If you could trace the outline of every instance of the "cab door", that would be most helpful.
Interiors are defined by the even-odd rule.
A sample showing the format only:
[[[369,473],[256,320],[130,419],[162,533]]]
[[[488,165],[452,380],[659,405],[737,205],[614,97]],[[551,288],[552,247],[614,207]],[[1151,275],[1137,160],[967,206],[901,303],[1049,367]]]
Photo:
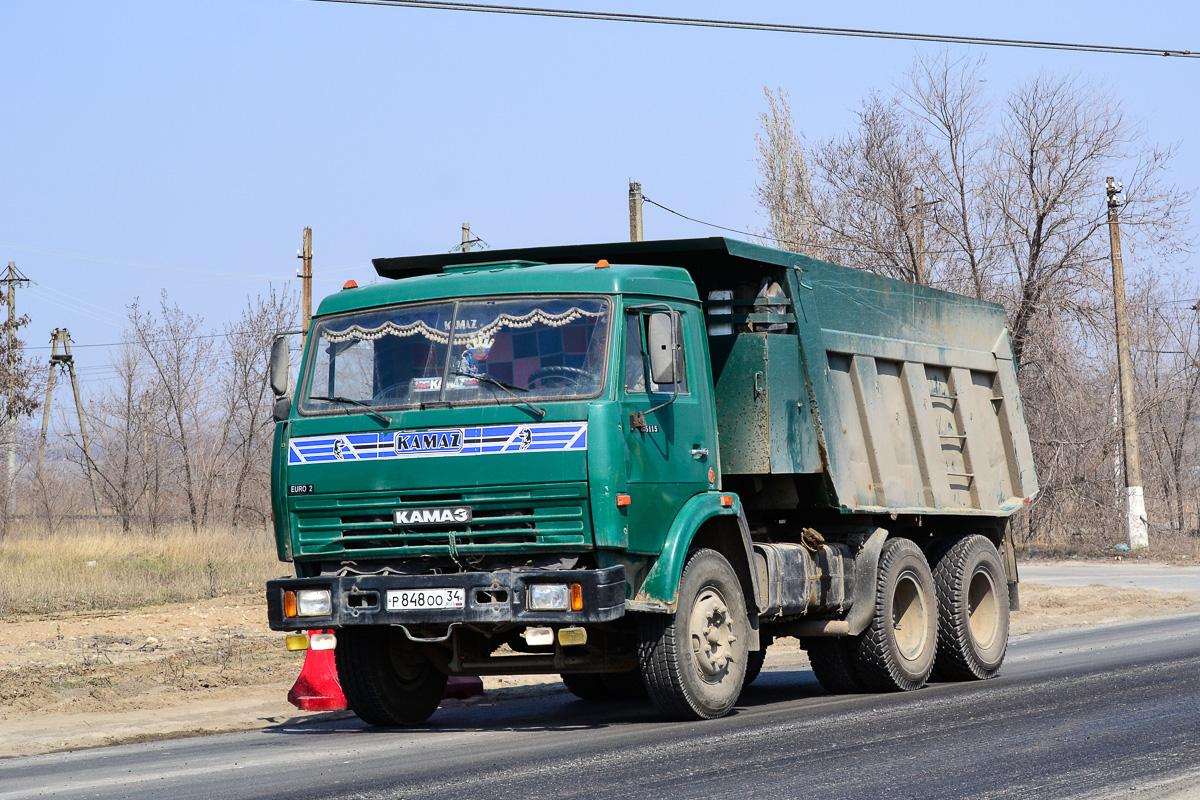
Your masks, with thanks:
[[[630,551],[651,554],[659,553],[670,526],[680,508],[689,498],[712,487],[717,472],[715,415],[703,331],[703,317],[698,307],[682,302],[652,301],[641,303],[629,301],[624,312],[624,377],[622,391],[622,427],[624,432],[628,492],[630,496],[628,546]],[[668,314],[675,327],[676,366],[674,383],[656,384],[652,377],[647,351],[647,331],[652,314]]]

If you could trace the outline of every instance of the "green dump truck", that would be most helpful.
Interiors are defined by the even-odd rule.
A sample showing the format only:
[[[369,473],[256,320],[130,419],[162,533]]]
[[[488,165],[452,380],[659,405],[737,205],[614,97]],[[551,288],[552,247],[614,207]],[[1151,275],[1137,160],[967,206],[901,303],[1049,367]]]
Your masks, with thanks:
[[[729,713],[775,638],[798,637],[821,684],[832,692],[913,690],[937,680],[987,679],[1000,669],[1018,596],[1015,557],[1007,519],[1038,491],[1007,330],[1000,306],[736,240],[707,238],[535,248],[376,259],[379,284],[349,288],[324,299],[312,322],[295,392],[289,392],[287,340],[279,339],[272,355],[272,385],[277,395],[273,472],[273,515],[279,555],[297,574],[266,585],[270,626],[281,631],[333,630],[339,679],[352,709],[367,723],[382,726],[420,724],[438,708],[449,675],[553,673],[581,698],[648,697],[668,718],[715,718]]]

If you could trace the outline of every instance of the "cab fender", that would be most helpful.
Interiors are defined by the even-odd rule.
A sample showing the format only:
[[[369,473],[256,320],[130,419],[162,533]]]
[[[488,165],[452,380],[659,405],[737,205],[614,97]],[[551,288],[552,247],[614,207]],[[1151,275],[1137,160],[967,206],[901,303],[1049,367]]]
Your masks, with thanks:
[[[670,527],[661,552],[633,599],[626,601],[626,610],[655,613],[674,613],[677,607],[679,586],[684,565],[691,550],[703,547],[711,548],[726,558],[739,578],[752,626],[757,631],[761,598],[747,521],[739,497],[727,493],[705,492],[692,497],[683,505]],[[722,506],[721,497],[733,498],[732,506]]]

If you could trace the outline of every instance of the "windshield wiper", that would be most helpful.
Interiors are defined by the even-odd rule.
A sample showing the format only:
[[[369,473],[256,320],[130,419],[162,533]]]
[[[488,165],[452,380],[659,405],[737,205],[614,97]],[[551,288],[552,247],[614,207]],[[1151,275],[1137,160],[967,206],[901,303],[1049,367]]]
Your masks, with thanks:
[[[476,379],[490,385],[498,387],[506,392],[519,403],[525,406],[535,413],[539,419],[544,418],[546,411],[521,397],[516,392],[528,392],[528,389],[515,386],[505,383],[485,374],[476,374],[455,370],[451,370],[452,375]]]
[[[366,410],[370,416],[386,426],[391,425],[391,420],[379,413],[370,405],[361,401],[339,396],[311,396],[307,399],[313,400],[330,402],[353,405],[360,407]]]

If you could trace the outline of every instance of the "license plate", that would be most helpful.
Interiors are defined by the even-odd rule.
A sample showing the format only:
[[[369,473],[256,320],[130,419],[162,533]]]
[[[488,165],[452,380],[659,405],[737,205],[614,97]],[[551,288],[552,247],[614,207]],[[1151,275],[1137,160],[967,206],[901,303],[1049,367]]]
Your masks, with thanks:
[[[387,590],[386,597],[387,610],[392,611],[423,610],[428,609],[463,609],[465,602],[465,588],[434,588],[432,589],[395,590]]]

